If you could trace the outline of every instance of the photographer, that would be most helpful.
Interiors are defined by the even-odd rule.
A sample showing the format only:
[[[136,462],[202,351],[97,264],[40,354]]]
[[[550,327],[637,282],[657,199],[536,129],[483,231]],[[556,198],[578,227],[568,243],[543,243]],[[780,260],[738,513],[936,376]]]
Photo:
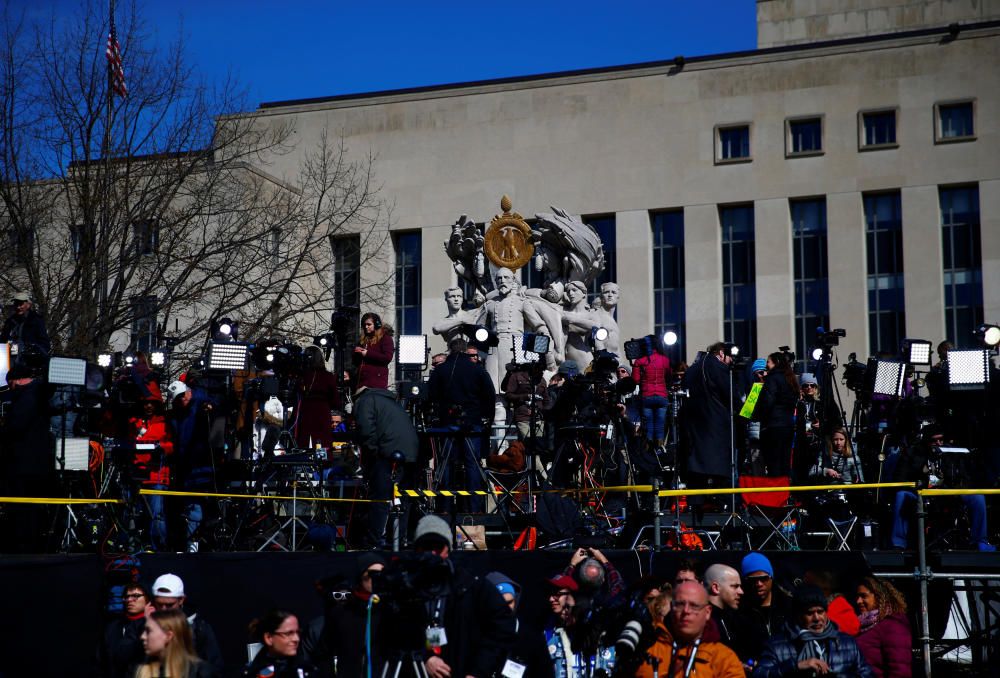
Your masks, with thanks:
[[[301,449],[313,449],[316,445],[328,450],[333,443],[330,421],[330,411],[340,406],[339,388],[336,377],[327,370],[322,350],[316,346],[307,346],[303,352],[304,368],[298,387],[299,395],[296,428],[296,444]]]
[[[769,477],[789,477],[791,470],[791,457],[795,428],[795,412],[800,394],[798,380],[792,368],[794,356],[786,351],[779,351],[769,355],[766,364],[768,372],[754,415],[761,423],[761,452],[765,466],[765,474]]]
[[[445,465],[441,470],[440,487],[448,489],[458,489],[451,486],[455,465],[464,466],[464,485],[461,489],[475,491],[484,490],[483,478],[480,467],[483,439],[489,434],[483,423],[492,417],[495,409],[496,395],[493,382],[488,373],[472,360],[467,353],[468,343],[460,337],[449,342],[449,355],[445,362],[431,373],[428,383],[429,400],[437,406],[437,414],[441,425],[455,428],[456,435],[447,437],[443,447],[451,450]],[[473,512],[482,512],[486,506],[482,496],[468,497],[468,511]]]
[[[682,419],[684,435],[689,447],[687,465],[689,475],[687,485],[692,488],[731,487],[731,452],[730,431],[733,415],[740,407],[740,398],[736,388],[731,386],[730,370],[733,360],[724,342],[717,342],[708,347],[706,354],[685,372],[683,385],[689,392]]]
[[[543,435],[543,427],[542,412],[548,404],[547,386],[543,374],[545,365],[540,362],[534,362],[525,365],[511,364],[507,366],[507,372],[501,384],[501,390],[510,408],[513,421],[517,427],[518,437],[522,442],[535,439],[541,439]],[[535,424],[535,432],[530,431],[532,419]]]
[[[386,663],[382,670],[389,675],[409,675],[409,671],[395,673],[409,662],[421,660],[429,678],[469,677],[488,678],[501,670],[515,640],[515,617],[493,584],[458,567],[449,558],[453,532],[447,522],[435,515],[426,515],[418,523],[414,539],[415,554],[403,557],[386,567],[374,590],[389,608],[382,615],[381,635]]]
[[[12,303],[13,313],[7,317],[0,331],[0,342],[8,342],[18,345],[19,349],[13,360],[14,364],[23,364],[25,355],[32,353],[48,356],[51,349],[51,345],[44,320],[34,309],[30,296],[27,292],[16,292],[12,297]]]

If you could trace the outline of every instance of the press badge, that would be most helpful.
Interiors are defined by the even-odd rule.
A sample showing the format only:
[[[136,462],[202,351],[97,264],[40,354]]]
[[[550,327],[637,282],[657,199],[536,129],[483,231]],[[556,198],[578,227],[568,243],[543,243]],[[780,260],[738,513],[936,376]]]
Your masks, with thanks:
[[[436,650],[447,644],[446,630],[442,627],[432,626],[426,629],[426,649],[431,650]]]
[[[523,665],[508,659],[505,664],[500,675],[504,678],[522,678],[525,673],[526,667]]]

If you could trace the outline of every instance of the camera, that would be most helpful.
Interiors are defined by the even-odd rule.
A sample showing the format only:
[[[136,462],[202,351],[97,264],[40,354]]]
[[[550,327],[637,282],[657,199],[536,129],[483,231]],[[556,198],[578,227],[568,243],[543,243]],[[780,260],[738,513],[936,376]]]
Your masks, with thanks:
[[[816,346],[824,349],[828,349],[839,345],[840,339],[846,337],[846,330],[840,328],[827,331],[822,327],[816,328]]]

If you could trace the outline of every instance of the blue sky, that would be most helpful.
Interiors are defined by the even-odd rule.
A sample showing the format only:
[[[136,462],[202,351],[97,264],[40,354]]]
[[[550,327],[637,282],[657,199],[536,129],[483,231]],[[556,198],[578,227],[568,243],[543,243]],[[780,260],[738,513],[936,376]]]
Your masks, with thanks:
[[[200,74],[212,80],[231,73],[247,88],[249,105],[254,108],[260,102],[336,95],[634,63],[755,48],[755,0],[580,0],[569,2],[509,0],[505,2],[430,0],[425,2],[322,0],[136,0],[153,40],[165,45],[179,34],[185,36],[187,57]],[[6,0],[11,8],[61,15],[78,10],[83,0]]]

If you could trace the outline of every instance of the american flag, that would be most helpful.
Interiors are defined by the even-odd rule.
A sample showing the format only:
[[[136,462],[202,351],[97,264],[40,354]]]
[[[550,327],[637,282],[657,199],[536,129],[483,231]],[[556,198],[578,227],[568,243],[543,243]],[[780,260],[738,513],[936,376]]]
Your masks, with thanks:
[[[127,97],[127,89],[120,51],[120,46],[116,34],[114,19],[112,14],[110,21],[110,30],[106,50],[106,55],[108,63],[110,81],[110,85],[115,94],[121,97]]]

